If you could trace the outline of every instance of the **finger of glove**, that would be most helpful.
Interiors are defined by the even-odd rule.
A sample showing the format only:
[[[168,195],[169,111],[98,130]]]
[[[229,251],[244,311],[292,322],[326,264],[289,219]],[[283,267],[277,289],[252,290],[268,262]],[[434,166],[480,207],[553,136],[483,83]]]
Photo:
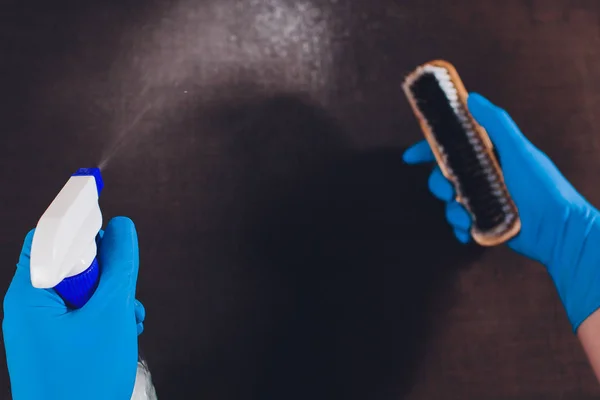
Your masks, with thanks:
[[[135,292],[139,267],[139,260],[138,239],[135,226],[131,219],[124,217],[116,217],[109,222],[100,243],[99,254],[99,259],[101,271],[100,279],[97,290],[88,304],[91,308],[91,302],[105,302],[113,300],[120,302],[132,302],[135,298]]]
[[[404,152],[403,157],[404,162],[408,164],[418,164],[430,162],[434,161],[435,159],[428,142],[426,140],[422,140],[409,148]]]
[[[453,187],[451,183],[444,177],[439,167],[436,166],[430,176],[428,182],[429,189],[434,196],[439,199],[444,201],[449,202],[453,200],[455,196],[455,192]]]
[[[479,124],[485,128],[501,159],[512,153],[525,147],[529,144],[527,140],[511,117],[506,111],[498,107],[482,96],[476,93],[471,93],[468,98],[468,109]]]
[[[136,325],[137,333],[138,336],[142,334],[144,330],[144,325],[143,323],[139,323]]]
[[[471,227],[472,223],[471,218],[469,214],[463,206],[459,203],[455,201],[450,201],[446,206],[446,217],[449,223],[455,228],[459,229],[463,231],[469,231]]]
[[[471,236],[469,232],[458,228],[454,228],[454,233],[457,239],[463,244],[467,244],[471,241]]]
[[[23,314],[23,310],[36,310],[45,312],[49,314],[62,314],[66,312],[67,308],[60,296],[52,289],[40,289],[32,287],[30,269],[30,257],[32,244],[35,230],[32,230],[26,235],[15,273],[8,290],[4,299],[4,307],[5,319],[16,317]]]
[[[134,303],[135,316],[137,325],[143,322],[144,322],[146,314],[145,308],[142,303],[138,300],[136,299]]]

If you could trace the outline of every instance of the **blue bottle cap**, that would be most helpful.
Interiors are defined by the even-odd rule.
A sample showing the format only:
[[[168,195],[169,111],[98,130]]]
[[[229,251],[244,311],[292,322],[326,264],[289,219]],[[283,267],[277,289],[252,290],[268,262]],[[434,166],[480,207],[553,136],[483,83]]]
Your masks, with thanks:
[[[54,288],[58,294],[62,297],[68,307],[76,309],[83,307],[91,297],[95,291],[98,285],[100,269],[96,256],[89,268],[77,275],[67,278],[62,281]]]

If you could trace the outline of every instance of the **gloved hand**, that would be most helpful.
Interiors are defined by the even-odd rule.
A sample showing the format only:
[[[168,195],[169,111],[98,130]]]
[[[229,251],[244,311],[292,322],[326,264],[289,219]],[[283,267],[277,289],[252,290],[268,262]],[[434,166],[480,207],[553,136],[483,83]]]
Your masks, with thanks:
[[[135,294],[139,263],[137,234],[133,222],[126,218],[116,218],[110,221],[99,242],[99,258],[101,273],[97,290],[85,306],[77,310],[68,310],[63,301],[54,290],[44,290],[33,288],[30,278],[30,254],[33,231],[27,235],[20,257],[15,275],[4,300],[4,312],[3,331],[13,400],[109,400],[129,400],[133,392],[136,376],[138,357],[137,335],[143,330],[144,308],[135,298]]]
[[[592,313],[600,307],[600,220],[598,211],[576,191],[547,156],[538,149],[524,136],[508,114],[478,94],[471,94],[468,99],[468,107],[474,118],[485,128],[498,152],[506,184],[518,208],[522,224],[521,232],[507,244],[510,248],[546,266],[557,288],[574,330]],[[429,179],[429,188],[434,195],[447,203],[446,218],[454,228],[455,236],[465,244],[470,240],[471,219],[466,210],[456,201],[453,187],[436,165]],[[409,148],[404,155],[405,162],[412,164],[435,161],[427,142],[422,141]]]

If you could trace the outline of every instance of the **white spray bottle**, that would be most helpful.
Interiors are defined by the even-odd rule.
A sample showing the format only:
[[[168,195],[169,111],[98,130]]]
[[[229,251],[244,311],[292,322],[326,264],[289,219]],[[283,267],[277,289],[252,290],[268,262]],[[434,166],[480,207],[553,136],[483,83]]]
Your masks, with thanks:
[[[99,168],[82,168],[72,175],[40,219],[35,230],[31,249],[30,268],[32,285],[37,288],[44,289],[54,288],[68,307],[75,309],[83,307],[95,292],[100,276],[100,267],[98,263],[96,238],[102,226],[102,216],[98,200],[104,185]],[[156,395],[149,372],[145,363],[139,360],[132,400],[156,400]]]
[[[96,255],[97,251],[96,238],[102,226],[102,214],[97,201],[104,185],[99,168],[83,168],[74,173],[42,216],[37,224],[32,243],[30,264],[32,285],[37,288],[44,289],[54,288],[70,308],[80,308],[86,304],[93,294],[97,286],[99,278],[99,266]]]

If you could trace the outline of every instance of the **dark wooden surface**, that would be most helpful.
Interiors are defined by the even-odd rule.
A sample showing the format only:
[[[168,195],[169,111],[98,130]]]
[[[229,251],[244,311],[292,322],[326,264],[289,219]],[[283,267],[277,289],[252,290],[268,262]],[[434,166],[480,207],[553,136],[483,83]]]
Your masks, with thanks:
[[[600,393],[544,269],[501,248],[483,252],[457,245],[445,224],[442,207],[426,193],[427,168],[408,168],[401,163],[402,150],[421,136],[399,87],[404,74],[418,64],[437,57],[455,63],[469,89],[479,91],[508,110],[535,144],[540,145],[588,198],[600,205],[597,180],[600,146],[597,121],[600,110],[600,3],[594,0],[452,1],[283,0],[77,1],[35,2],[4,0],[0,9],[0,183],[0,286],[8,287],[22,239],[74,169],[108,160],[102,204],[105,217],[127,214],[138,224],[141,252],[139,295],[149,312],[141,346],[151,366],[161,399],[240,399],[397,399],[410,392],[409,399],[578,399],[598,397]],[[6,370],[1,364],[0,390],[9,386]]]

